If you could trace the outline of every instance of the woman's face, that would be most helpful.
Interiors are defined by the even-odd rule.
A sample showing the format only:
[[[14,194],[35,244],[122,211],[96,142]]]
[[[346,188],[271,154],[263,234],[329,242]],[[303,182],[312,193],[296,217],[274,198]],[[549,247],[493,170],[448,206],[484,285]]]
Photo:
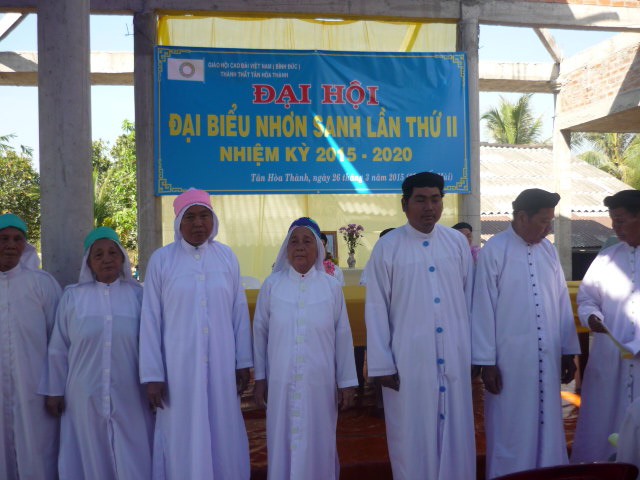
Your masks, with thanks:
[[[104,238],[96,241],[92,244],[87,262],[89,267],[96,277],[96,280],[102,283],[112,283],[119,277],[122,267],[124,261],[124,257],[118,245],[112,240]]]
[[[287,246],[287,257],[290,264],[298,273],[303,274],[307,273],[313,266],[316,260],[318,254],[317,249],[317,243],[314,235],[307,227],[297,227],[291,234]]]

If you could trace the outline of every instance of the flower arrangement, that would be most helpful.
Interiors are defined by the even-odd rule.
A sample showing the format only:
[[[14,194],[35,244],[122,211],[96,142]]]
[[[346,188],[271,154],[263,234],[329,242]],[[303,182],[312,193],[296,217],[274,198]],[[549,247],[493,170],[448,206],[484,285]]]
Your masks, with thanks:
[[[354,255],[356,247],[361,244],[359,240],[364,236],[364,229],[362,225],[352,224],[348,224],[348,225],[340,227],[338,231],[341,233],[344,240],[346,242],[349,255]]]

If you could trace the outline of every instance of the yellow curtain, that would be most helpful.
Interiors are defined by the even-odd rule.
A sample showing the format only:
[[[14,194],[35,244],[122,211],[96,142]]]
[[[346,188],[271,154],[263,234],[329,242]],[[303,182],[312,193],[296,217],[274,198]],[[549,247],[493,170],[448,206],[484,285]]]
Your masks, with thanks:
[[[452,23],[417,23],[390,21],[245,17],[178,16],[166,15],[159,18],[157,44],[221,48],[256,48],[273,49],[371,51],[412,51],[419,52],[456,51],[456,25]],[[357,267],[363,267],[380,232],[386,228],[399,226],[407,222],[400,205],[400,195],[380,194],[324,194],[320,195],[220,195],[212,196],[213,205],[221,224],[217,239],[231,247],[238,257],[242,274],[264,279],[268,275],[290,223],[299,216],[308,216],[317,221],[323,231],[336,231],[340,226],[350,223],[362,224],[365,230],[363,245],[356,250]],[[165,196],[163,200],[163,242],[168,243],[173,240],[173,196]],[[457,221],[457,195],[449,194],[445,196],[445,208],[441,222],[450,225]],[[338,237],[339,266],[346,268],[347,255],[345,243]]]

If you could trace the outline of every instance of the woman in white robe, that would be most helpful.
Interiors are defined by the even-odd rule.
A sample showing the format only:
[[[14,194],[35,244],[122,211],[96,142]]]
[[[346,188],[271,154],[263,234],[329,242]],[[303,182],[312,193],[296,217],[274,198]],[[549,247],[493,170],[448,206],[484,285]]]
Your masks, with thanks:
[[[46,413],[43,398],[36,392],[46,357],[48,339],[53,328],[55,312],[61,293],[60,286],[50,274],[38,268],[39,262],[35,248],[26,242],[26,225],[20,218],[9,213],[0,216],[0,480],[52,480],[57,478],[57,464],[59,421]]]
[[[248,440],[240,406],[240,395],[249,381],[249,370],[253,365],[249,313],[236,256],[229,247],[215,240],[220,225],[206,192],[190,188],[175,199],[174,242],[155,251],[147,266],[140,332],[140,381],[146,385],[149,402],[158,409],[154,435],[153,478],[176,480],[247,480],[251,477]]]
[[[343,409],[352,404],[357,380],[353,352],[352,337],[342,290],[336,279],[325,273],[322,263],[323,249],[317,225],[307,217],[293,223],[279,253],[271,275],[265,281],[258,296],[253,326],[254,340],[255,397],[258,405],[267,405],[268,478],[274,480],[288,479],[329,480],[339,477],[339,465],[336,447],[336,429],[338,406]],[[268,385],[268,403],[266,392]]]
[[[108,227],[99,227],[88,234],[85,240],[85,253],[81,269],[79,283],[66,288],[57,311],[54,331],[49,345],[47,395],[47,407],[52,414],[61,415],[61,437],[58,469],[61,480],[89,479],[94,480],[142,480],[151,478],[151,444],[153,420],[138,374],[138,337],[142,295],[142,287],[132,278],[130,264],[126,252],[120,245],[116,233]]]

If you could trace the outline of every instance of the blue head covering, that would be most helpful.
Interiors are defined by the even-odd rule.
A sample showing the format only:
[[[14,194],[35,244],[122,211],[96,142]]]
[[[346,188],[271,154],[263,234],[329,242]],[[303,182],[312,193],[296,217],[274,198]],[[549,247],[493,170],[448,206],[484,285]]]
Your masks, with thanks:
[[[94,242],[100,239],[106,238],[111,240],[120,245],[119,238],[117,234],[112,228],[106,226],[103,226],[92,229],[86,236],[84,240],[84,251],[88,250]]]
[[[13,227],[18,229],[22,231],[26,237],[27,228],[26,224],[21,218],[16,215],[12,213],[6,213],[0,216],[0,230],[6,228]]]

